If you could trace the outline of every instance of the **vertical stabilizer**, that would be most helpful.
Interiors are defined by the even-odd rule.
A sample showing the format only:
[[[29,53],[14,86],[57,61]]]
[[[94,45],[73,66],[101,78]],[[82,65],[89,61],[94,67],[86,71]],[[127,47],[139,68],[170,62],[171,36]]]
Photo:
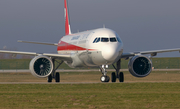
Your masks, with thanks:
[[[64,6],[65,20],[65,35],[67,35],[71,34],[71,30],[69,20],[68,11],[68,7],[67,0],[64,0]]]

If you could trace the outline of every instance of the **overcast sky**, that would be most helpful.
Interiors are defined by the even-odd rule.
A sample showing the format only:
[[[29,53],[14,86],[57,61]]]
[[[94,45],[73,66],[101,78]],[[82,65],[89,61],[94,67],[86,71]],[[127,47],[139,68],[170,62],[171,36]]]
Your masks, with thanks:
[[[124,52],[142,51],[164,49],[176,48],[180,48],[180,0],[68,0],[69,7],[71,28],[72,32],[82,31],[99,28],[103,27],[103,25],[117,32],[123,41],[124,43]],[[22,51],[44,52],[49,53],[56,52],[56,47],[54,46],[38,45],[21,43],[17,43],[17,40],[37,41],[44,42],[50,42],[57,43],[61,37],[65,34],[64,25],[64,0],[0,0],[0,49],[6,46],[7,48],[16,49]],[[157,56],[180,57],[180,55],[177,51],[173,53],[160,54]]]

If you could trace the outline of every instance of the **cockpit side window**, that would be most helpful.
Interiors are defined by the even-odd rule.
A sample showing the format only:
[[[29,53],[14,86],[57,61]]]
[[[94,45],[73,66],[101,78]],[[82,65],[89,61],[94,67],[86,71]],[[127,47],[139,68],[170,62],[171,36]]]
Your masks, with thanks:
[[[109,38],[101,38],[101,42],[109,42]]]
[[[120,42],[121,43],[122,42],[118,34],[116,32],[116,37],[119,43]]]
[[[92,42],[94,43],[98,43],[100,40],[100,38],[94,38],[96,39]]]
[[[117,42],[116,38],[114,37],[112,38],[110,38],[110,42]]]
[[[98,38],[94,38],[96,39],[92,42],[95,43],[97,39]]]
[[[100,40],[100,39],[99,37],[96,42],[97,44]]]
[[[117,38],[118,42],[121,42],[120,38],[118,36]]]

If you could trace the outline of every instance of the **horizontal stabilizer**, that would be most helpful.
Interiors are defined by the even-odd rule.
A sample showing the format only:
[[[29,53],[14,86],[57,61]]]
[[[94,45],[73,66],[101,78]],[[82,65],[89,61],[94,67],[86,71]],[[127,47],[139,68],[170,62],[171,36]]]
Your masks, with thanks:
[[[46,45],[50,45],[57,46],[58,44],[57,43],[53,43],[41,42],[28,41],[17,40],[19,41],[17,42],[26,43],[39,44]]]

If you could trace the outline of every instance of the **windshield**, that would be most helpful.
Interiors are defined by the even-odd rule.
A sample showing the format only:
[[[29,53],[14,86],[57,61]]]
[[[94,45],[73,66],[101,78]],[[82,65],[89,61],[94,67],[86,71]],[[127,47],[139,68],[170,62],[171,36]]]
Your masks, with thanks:
[[[110,38],[110,42],[116,42],[117,41],[115,37],[114,38]]]
[[[109,38],[101,38],[101,42],[109,42]]]
[[[108,41],[112,42],[116,42],[120,40],[116,39],[116,37],[107,38],[103,37],[102,38],[98,37],[94,39],[93,43],[97,43],[101,41],[102,42],[110,42]]]

